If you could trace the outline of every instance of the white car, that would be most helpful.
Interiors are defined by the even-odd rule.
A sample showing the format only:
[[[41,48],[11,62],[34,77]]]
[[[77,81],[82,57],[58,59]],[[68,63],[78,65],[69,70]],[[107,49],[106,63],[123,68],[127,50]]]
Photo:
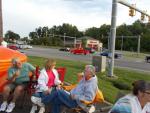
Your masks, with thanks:
[[[21,44],[17,46],[19,46],[19,49],[32,49],[32,46],[30,45],[25,45]]]

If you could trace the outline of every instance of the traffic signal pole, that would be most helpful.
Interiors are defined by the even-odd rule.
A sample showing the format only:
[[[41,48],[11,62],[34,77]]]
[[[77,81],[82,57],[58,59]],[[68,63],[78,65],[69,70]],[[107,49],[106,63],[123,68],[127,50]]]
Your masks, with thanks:
[[[108,71],[108,76],[112,77],[113,76],[114,66],[114,57],[115,47],[116,33],[116,22],[117,18],[116,20],[117,16],[117,0],[113,0],[112,7],[111,22],[110,37],[110,41],[109,45],[110,43],[109,48],[110,46],[109,51],[110,51],[109,54],[110,52],[109,56],[110,60],[109,58],[108,68],[109,66]]]
[[[114,68],[114,56],[115,48],[116,34],[116,28],[117,14],[117,3],[119,3],[128,7],[132,8],[137,11],[144,15],[149,17],[150,19],[150,15],[143,11],[137,8],[131,4],[128,3],[123,0],[112,0],[112,8],[111,21],[110,36],[109,55],[108,71],[108,75],[109,77],[113,77],[115,75],[113,74]]]
[[[150,17],[150,15],[144,11],[131,4],[130,4],[124,0],[117,0],[117,2],[128,7],[132,8],[137,11],[140,12],[140,13],[145,15],[146,16]]]

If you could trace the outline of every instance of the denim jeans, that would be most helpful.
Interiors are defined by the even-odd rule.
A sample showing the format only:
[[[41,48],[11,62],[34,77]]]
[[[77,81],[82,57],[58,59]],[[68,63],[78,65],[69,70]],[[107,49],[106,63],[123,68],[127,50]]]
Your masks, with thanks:
[[[49,95],[42,99],[43,104],[44,103],[46,103],[50,102],[52,106],[51,111],[51,113],[60,113],[60,109],[62,105],[63,105],[70,108],[76,108],[78,105],[76,101],[77,100],[73,100],[70,95],[71,94],[69,94],[63,90],[57,90],[55,91],[54,91],[50,94],[52,95]]]

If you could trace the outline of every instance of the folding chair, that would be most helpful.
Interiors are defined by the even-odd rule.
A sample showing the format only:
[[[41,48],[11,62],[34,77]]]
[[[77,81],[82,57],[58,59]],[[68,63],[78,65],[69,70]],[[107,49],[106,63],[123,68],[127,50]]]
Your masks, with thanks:
[[[94,99],[92,100],[94,101],[81,101],[85,106],[85,108],[78,107],[73,109],[71,109],[78,113],[81,113],[83,111],[87,113],[90,113],[88,112],[93,113],[95,111],[95,107],[93,105],[96,103],[100,103],[104,102],[104,98],[102,93],[101,90],[97,89],[96,95]],[[63,86],[63,88],[68,91],[69,91],[77,86],[77,84],[73,84],[75,85]],[[89,110],[91,110],[91,109],[92,107],[93,112]]]
[[[60,68],[56,68],[57,72],[58,72],[60,81],[63,83],[64,82],[64,78],[66,73],[66,68],[64,67],[58,67]]]
[[[36,68],[35,73],[29,72],[29,76],[30,80],[28,85],[24,90],[24,92],[20,106],[20,108],[23,108],[23,106],[26,105],[24,104],[28,102],[26,100],[28,99],[25,97],[29,97],[25,95],[27,95],[31,96],[35,91],[37,84],[37,78],[38,78],[40,73],[40,69],[39,66],[36,66]]]

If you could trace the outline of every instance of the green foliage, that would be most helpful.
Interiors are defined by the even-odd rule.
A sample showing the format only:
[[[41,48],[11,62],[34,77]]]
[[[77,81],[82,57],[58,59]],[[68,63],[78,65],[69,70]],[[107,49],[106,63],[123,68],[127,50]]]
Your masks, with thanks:
[[[85,48],[86,47],[86,43],[87,39],[82,39],[82,47]]]
[[[131,87],[127,84],[121,81],[112,81],[112,84],[117,88],[121,90],[131,90]]]
[[[54,26],[50,28],[46,26],[36,28],[35,31],[30,32],[29,35],[29,36],[31,40],[31,44],[39,45],[52,46],[63,46],[64,35],[67,36],[75,37],[79,38],[83,36],[89,36],[93,38],[97,39],[103,43],[103,47],[106,48],[108,47],[108,37],[110,33],[110,27],[112,26],[104,24],[99,27],[98,28],[94,27],[89,28],[84,32],[79,31],[77,27],[67,23],[65,23],[63,24],[58,26]],[[142,23],[141,21],[137,20],[131,25],[126,25],[125,23],[117,27],[116,31],[116,35],[119,36],[136,36],[138,37],[140,34],[141,38],[141,46],[140,50],[143,52],[149,52],[150,48],[149,44],[150,42],[150,24]],[[137,49],[138,39],[136,38],[123,38],[123,50],[133,51],[137,51]],[[8,31],[5,35],[5,40],[7,41],[10,39],[14,40],[15,39],[19,39],[20,37],[19,35],[11,31]],[[117,37],[116,40],[116,50],[120,50],[121,49],[122,39]],[[69,37],[68,40],[68,41],[73,40],[71,39],[69,40]],[[56,35],[58,36],[55,36]],[[66,39],[67,41],[67,38]]]
[[[44,27],[40,27],[35,29],[35,31],[29,33],[29,37],[32,39],[31,42],[33,44],[41,45],[50,46],[62,46],[63,44],[63,35],[65,34],[66,36],[79,37],[83,36],[83,33],[78,30],[76,26],[73,26],[69,24],[65,24],[65,23],[61,26],[53,26],[52,28]],[[59,36],[60,35],[62,36]]]
[[[15,33],[14,32],[9,30],[9,32],[8,30],[6,34],[5,35],[5,40],[9,42],[20,39],[20,38],[19,34]]]

